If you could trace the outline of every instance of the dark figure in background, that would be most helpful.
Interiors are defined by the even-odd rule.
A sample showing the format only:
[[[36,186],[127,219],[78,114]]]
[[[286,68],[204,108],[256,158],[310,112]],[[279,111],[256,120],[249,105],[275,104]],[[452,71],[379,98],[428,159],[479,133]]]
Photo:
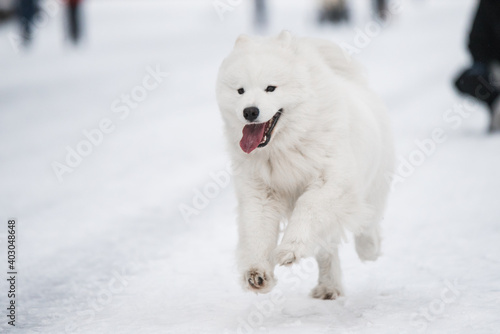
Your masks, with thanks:
[[[5,0],[0,0],[0,24],[4,23],[3,22],[15,17],[16,11],[15,5],[13,1]]]
[[[491,118],[489,130],[491,132],[500,130],[500,87],[493,76],[492,69],[492,65],[500,62],[500,1],[496,0],[481,0],[471,29],[469,40],[469,50],[473,60],[472,66],[461,73],[455,83],[458,90],[483,102],[488,106],[491,114]]]
[[[21,33],[23,40],[24,45],[28,45],[32,41],[33,35],[33,21],[34,17],[37,13],[38,9],[38,0],[19,0],[18,14],[21,26]]]
[[[80,0],[67,0],[67,10],[68,20],[69,36],[71,40],[74,44],[78,43],[81,37],[81,29],[80,6]]]
[[[387,18],[387,0],[374,0],[375,6],[375,12],[379,19],[386,20]]]
[[[319,19],[320,23],[327,21],[333,23],[339,23],[343,21],[349,21],[350,17],[349,6],[348,8],[347,0],[322,0],[322,1]],[[375,14],[379,19],[383,20],[387,19],[388,14],[387,5],[387,0],[373,0],[374,10]]]
[[[321,8],[319,18],[320,23],[328,22],[335,23],[339,23],[343,21],[349,21],[349,9],[347,5],[346,0],[322,0]]]
[[[266,28],[268,22],[267,13],[266,3],[265,0],[255,0],[255,24],[257,28],[262,29]]]

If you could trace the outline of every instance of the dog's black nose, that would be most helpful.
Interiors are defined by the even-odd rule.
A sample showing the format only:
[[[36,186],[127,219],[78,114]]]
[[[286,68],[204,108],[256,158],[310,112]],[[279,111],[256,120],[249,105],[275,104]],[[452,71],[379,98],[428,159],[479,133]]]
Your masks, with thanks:
[[[248,107],[244,109],[243,114],[245,119],[251,122],[255,120],[259,115],[259,109],[256,107]]]

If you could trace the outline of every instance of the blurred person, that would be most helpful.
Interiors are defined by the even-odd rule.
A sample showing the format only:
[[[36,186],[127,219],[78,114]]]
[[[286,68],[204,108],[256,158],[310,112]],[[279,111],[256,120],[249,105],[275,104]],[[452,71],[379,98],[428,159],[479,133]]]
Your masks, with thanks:
[[[18,9],[18,16],[20,21],[21,29],[21,33],[24,45],[27,45],[31,43],[33,36],[33,20],[38,10],[38,0],[19,0]]]
[[[319,18],[320,23],[327,22],[335,23],[339,23],[343,21],[349,21],[349,11],[346,0],[321,0],[321,6]]]
[[[387,0],[374,0],[375,8],[375,12],[379,19],[386,20],[387,18]]]
[[[264,0],[255,0],[255,24],[257,28],[264,28],[266,27],[268,22],[267,18],[267,14],[266,1]]]
[[[13,0],[0,0],[0,24],[4,21],[6,21],[15,15],[15,5]]]
[[[463,93],[471,96],[487,105],[491,115],[489,130],[491,132],[500,130],[500,88],[493,75],[493,66],[500,61],[500,2],[497,0],[480,0],[478,8],[474,19],[469,37],[469,41],[468,48],[473,60],[471,67],[464,70],[455,81],[455,85],[458,90]]]
[[[78,43],[81,37],[81,21],[80,6],[81,0],[66,0],[67,4],[67,12],[68,22],[69,36],[71,40],[74,44]]]
[[[349,21],[350,17],[349,8],[346,0],[322,0],[319,20],[322,22],[328,21],[334,23],[338,23],[344,21]],[[373,0],[375,14],[378,18],[383,20],[387,19],[388,14],[387,7],[387,0]]]

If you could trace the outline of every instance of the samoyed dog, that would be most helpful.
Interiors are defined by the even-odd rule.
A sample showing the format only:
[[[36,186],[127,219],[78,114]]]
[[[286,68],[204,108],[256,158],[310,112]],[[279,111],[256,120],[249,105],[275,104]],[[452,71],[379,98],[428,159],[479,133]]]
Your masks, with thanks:
[[[387,113],[383,104],[369,88],[358,66],[336,45],[328,41],[295,37],[285,30],[278,37],[264,38],[253,38],[243,35],[238,38],[233,50],[220,67],[216,88],[217,99],[223,119],[234,170],[234,179],[238,201],[238,217],[239,239],[237,258],[244,288],[259,293],[268,293],[275,285],[274,269],[276,265],[290,265],[305,257],[315,256],[319,266],[319,280],[311,295],[316,298],[333,299],[343,294],[338,248],[348,230],[354,234],[356,251],[361,260],[376,260],[380,253],[380,225],[389,191],[393,165],[393,146]],[[282,239],[279,243],[280,226],[284,226]]]

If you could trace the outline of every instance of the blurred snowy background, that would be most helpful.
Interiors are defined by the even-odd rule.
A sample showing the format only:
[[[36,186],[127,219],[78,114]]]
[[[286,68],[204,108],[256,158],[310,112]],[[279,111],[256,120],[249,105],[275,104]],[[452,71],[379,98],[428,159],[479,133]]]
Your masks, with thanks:
[[[82,1],[83,35],[80,45],[73,46],[64,33],[66,9],[54,1],[44,1],[46,15],[37,19],[31,45],[23,47],[15,20],[0,22],[0,230],[0,271],[7,273],[7,218],[17,217],[19,241],[18,318],[15,330],[6,324],[6,279],[0,282],[0,332],[39,333],[498,333],[500,329],[500,135],[487,135],[488,114],[484,107],[457,95],[451,84],[459,70],[471,63],[465,47],[476,0],[394,0],[398,11],[382,26],[374,21],[370,3],[364,0],[351,1],[351,22],[334,25],[317,23],[318,5],[315,1],[268,0],[268,28],[255,28],[253,1],[159,0]],[[214,83],[218,67],[240,33],[273,34],[287,28],[296,34],[326,38],[355,48],[355,57],[363,63],[372,85],[388,104],[393,123],[398,153],[398,173],[384,223],[383,256],[375,263],[362,264],[356,257],[352,241],[340,248],[347,296],[335,301],[314,300],[307,296],[317,277],[313,262],[307,260],[292,269],[278,269],[276,294],[258,296],[241,291],[233,257],[236,243],[235,198],[229,178],[221,121],[214,97]]]

